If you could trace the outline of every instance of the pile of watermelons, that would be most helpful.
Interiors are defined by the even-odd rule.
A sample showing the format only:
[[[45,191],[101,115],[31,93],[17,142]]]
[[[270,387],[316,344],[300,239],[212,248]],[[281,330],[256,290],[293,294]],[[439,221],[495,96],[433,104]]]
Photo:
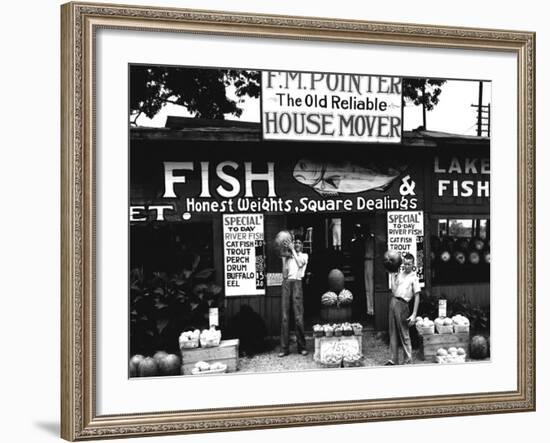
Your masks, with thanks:
[[[469,282],[489,282],[490,258],[490,248],[489,241],[478,237],[469,238],[465,237],[456,237],[448,236],[442,237],[432,236],[431,241],[431,257],[432,283],[447,284]]]

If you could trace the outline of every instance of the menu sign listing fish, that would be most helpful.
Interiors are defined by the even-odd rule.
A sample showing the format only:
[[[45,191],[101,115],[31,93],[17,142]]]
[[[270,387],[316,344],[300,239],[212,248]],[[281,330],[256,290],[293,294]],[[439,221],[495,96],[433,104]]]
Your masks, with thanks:
[[[374,75],[276,71],[262,71],[262,128],[263,138],[267,140],[287,140],[292,139],[325,141],[379,142],[400,143],[402,134],[402,81],[400,77]]]
[[[424,284],[424,250],[423,246],[424,242],[424,220],[422,211],[397,211],[387,213],[387,238],[388,250],[393,250],[399,252],[402,256],[407,253],[412,254],[415,258],[415,269],[422,287]]]
[[[224,214],[223,219],[223,228],[225,295],[230,296],[253,295],[265,295],[266,281],[266,271],[264,225],[263,214]]]

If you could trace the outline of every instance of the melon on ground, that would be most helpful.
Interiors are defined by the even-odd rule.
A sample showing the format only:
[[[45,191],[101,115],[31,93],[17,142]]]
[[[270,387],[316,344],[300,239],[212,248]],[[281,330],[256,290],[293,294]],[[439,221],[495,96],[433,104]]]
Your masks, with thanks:
[[[181,362],[179,357],[175,354],[167,354],[161,361],[159,364],[159,371],[160,375],[181,375]]]
[[[489,343],[486,337],[481,335],[477,335],[472,338],[470,344],[470,354],[471,358],[476,359],[486,359],[489,355]]]
[[[160,365],[160,363],[168,354],[167,352],[162,350],[163,351],[157,351],[154,355],[153,357],[157,364],[158,365]]]
[[[129,361],[129,376],[132,377],[137,377],[138,375],[138,369],[139,365],[145,358],[143,355],[137,354],[133,356],[132,356]]]
[[[147,377],[156,376],[158,373],[158,366],[153,357],[148,357],[141,361],[138,367],[138,377]]]

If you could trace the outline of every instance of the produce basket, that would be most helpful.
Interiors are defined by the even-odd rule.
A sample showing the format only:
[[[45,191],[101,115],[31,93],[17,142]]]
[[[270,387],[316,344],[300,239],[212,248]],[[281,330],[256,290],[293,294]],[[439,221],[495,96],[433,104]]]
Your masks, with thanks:
[[[468,333],[470,328],[469,325],[459,325],[455,324],[454,327],[454,332],[457,333]]]
[[[441,325],[437,324],[435,325],[436,327],[437,333],[442,334],[448,334],[453,333],[453,325]]]
[[[212,374],[225,373],[227,369],[227,365],[224,364],[221,368],[204,371],[201,371],[197,368],[193,368],[191,371],[192,375],[208,375]]]
[[[436,332],[435,331],[434,325],[426,327],[422,326],[417,326],[417,330],[420,335],[432,335]]]
[[[221,335],[220,337],[211,339],[208,339],[200,338],[200,343],[201,347],[207,348],[210,347],[216,347],[220,345],[221,339]]]
[[[452,356],[450,355],[444,356],[440,356],[436,355],[435,358],[436,363],[441,364],[463,363],[465,363],[465,355]]]
[[[180,350],[185,349],[189,349],[198,348],[199,346],[199,341],[198,339],[196,340],[192,340],[184,341],[180,342]]]
[[[316,330],[318,331],[314,331],[314,336],[318,338],[325,336],[325,331],[323,330]]]
[[[340,329],[335,329],[334,332],[334,336],[339,337],[343,335],[343,331]]]

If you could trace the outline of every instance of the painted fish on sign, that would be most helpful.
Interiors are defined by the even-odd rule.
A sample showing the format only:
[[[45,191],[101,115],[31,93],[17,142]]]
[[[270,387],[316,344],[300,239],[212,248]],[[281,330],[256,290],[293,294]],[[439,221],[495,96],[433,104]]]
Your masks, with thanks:
[[[371,190],[384,191],[388,189],[396,178],[406,169],[405,165],[395,167],[388,167],[384,169],[371,165],[364,166],[347,161],[336,163],[323,162],[313,160],[303,159],[298,161],[294,168],[293,176],[298,182],[310,187],[323,196],[328,195],[350,194],[363,192]]]

